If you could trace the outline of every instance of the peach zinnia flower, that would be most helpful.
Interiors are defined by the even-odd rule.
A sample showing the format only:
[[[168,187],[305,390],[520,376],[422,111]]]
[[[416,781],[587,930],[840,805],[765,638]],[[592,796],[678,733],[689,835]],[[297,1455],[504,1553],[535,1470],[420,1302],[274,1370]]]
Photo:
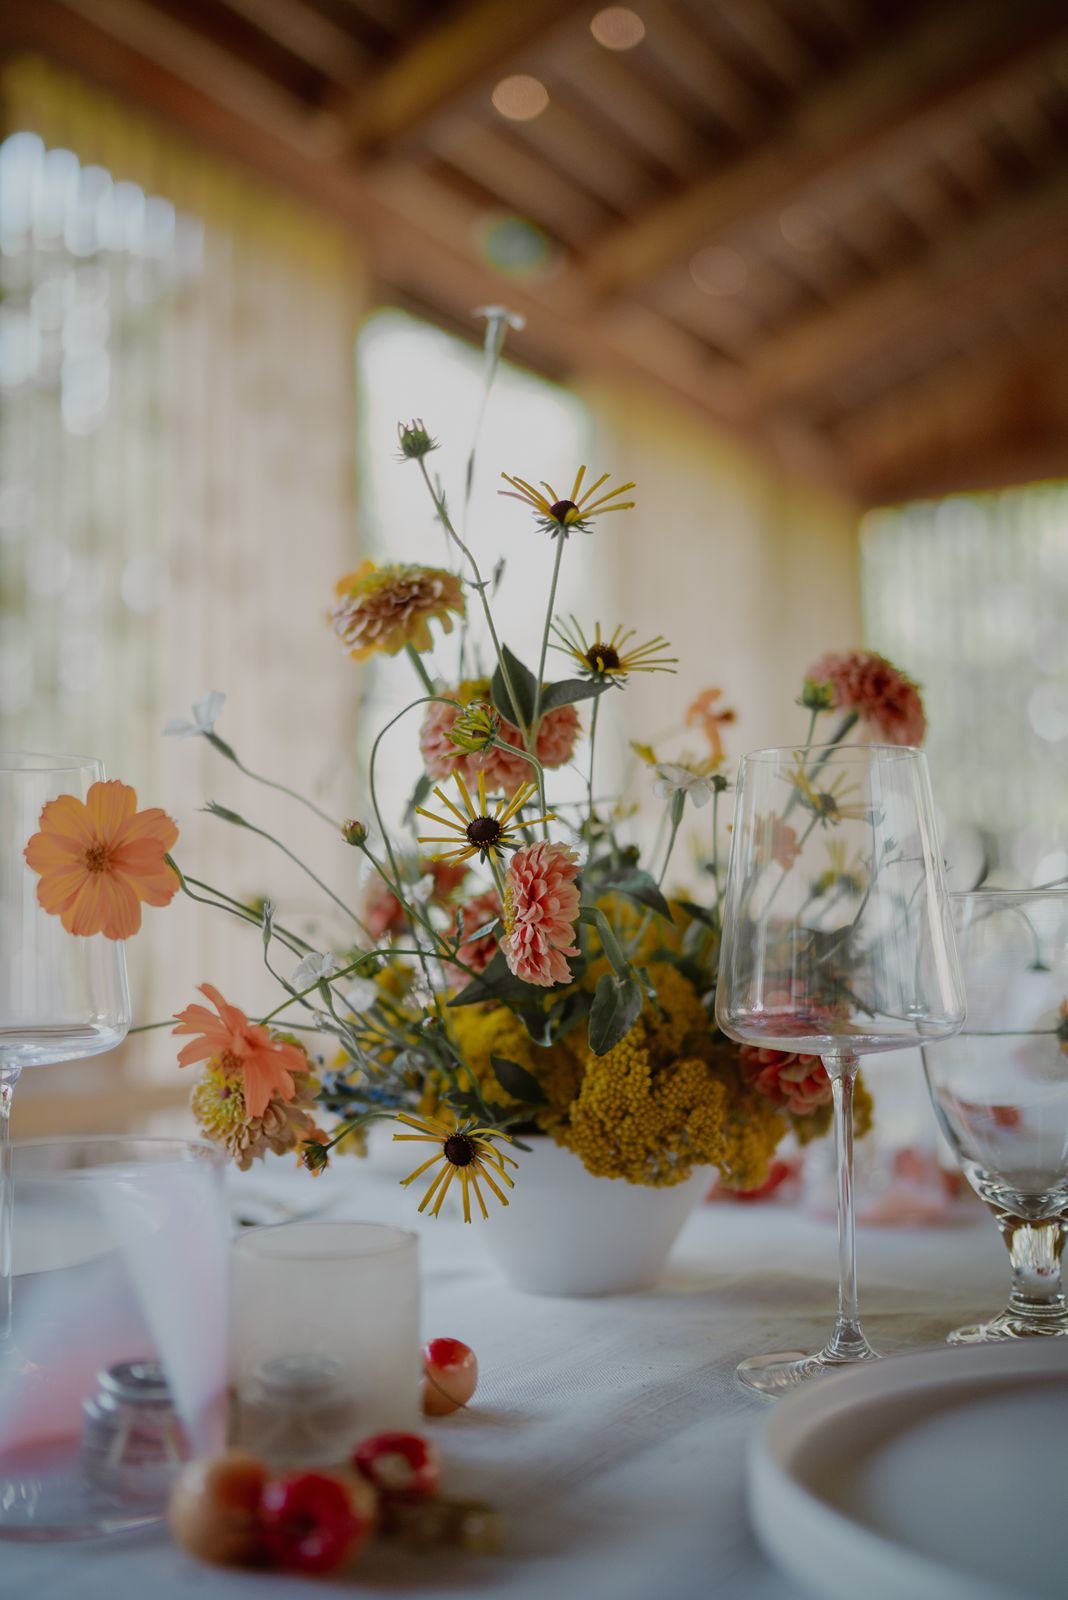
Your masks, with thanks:
[[[753,1045],[742,1045],[740,1051],[743,1073],[753,1088],[775,1105],[799,1116],[807,1115],[829,1103],[832,1098],[832,1086],[825,1067],[818,1056],[772,1050]]]
[[[754,826],[754,848],[758,858],[762,860],[766,858],[780,866],[784,872],[789,871],[801,853],[798,837],[794,829],[779,816],[771,814],[756,818]]]
[[[274,1036],[263,1026],[252,1023],[241,1009],[227,1003],[215,987],[206,983],[198,986],[215,1008],[215,1014],[204,1005],[192,1004],[176,1015],[177,1026],[173,1035],[193,1035],[193,1039],[178,1052],[178,1063],[181,1068],[205,1060],[213,1061],[223,1073],[242,1074],[245,1106],[252,1117],[262,1117],[273,1097],[288,1102],[297,1093],[293,1075],[307,1071],[307,1057],[301,1049]]]
[[[363,660],[376,653],[395,655],[408,645],[418,652],[427,652],[434,646],[429,624],[432,619],[440,622],[445,633],[452,632],[452,613],[462,617],[466,606],[460,579],[450,571],[409,564],[379,567],[367,560],[357,570],[338,580],[334,588],[338,598],[327,619],[354,659]]]
[[[926,719],[919,687],[887,659],[873,652],[853,650],[842,652],[829,652],[811,665],[805,674],[806,682],[831,685],[833,709],[856,713],[865,730],[888,743],[905,746],[917,746],[923,743],[926,732]]]
[[[733,724],[736,720],[736,712],[726,707],[716,710],[716,704],[722,697],[722,690],[711,687],[700,692],[687,708],[684,717],[685,726],[689,728],[699,728],[704,734],[709,746],[711,760],[716,766],[724,760],[725,752],[720,730],[722,726]]]
[[[468,901],[461,909],[461,934],[464,941],[457,951],[458,958],[466,967],[479,974],[484,971],[497,952],[498,944],[496,932],[485,933],[475,939],[470,936],[502,915],[501,901],[496,890],[487,890]],[[460,977],[467,976],[461,972]]]
[[[516,851],[506,877],[504,918],[506,931],[502,946],[510,972],[522,981],[545,987],[569,981],[572,974],[565,958],[580,954],[574,937],[581,903],[575,880],[580,870],[575,852],[562,843],[541,842]]]
[[[175,822],[158,807],[138,812],[136,790],[118,780],[92,783],[85,802],[66,794],[46,803],[40,812],[40,831],[31,837],[24,852],[28,865],[42,877],[37,889],[38,902],[47,913],[59,915],[66,931],[86,937],[100,932],[111,940],[123,940],[137,933],[141,925],[141,903],[166,906],[180,887],[179,876],[164,858],[179,837]]]
[[[510,794],[531,779],[532,765],[520,752],[524,749],[522,735],[515,725],[501,717],[496,737],[518,753],[513,754],[496,746],[480,754],[464,752],[453,744],[449,735],[463,707],[488,697],[490,685],[484,680],[468,680],[454,688],[440,691],[452,704],[436,701],[427,706],[420,732],[420,747],[427,775],[436,783],[457,773],[474,789],[480,772],[484,775],[487,792]],[[571,759],[579,731],[579,717],[574,705],[565,705],[549,711],[541,718],[534,752],[542,766],[551,769],[562,767]]]

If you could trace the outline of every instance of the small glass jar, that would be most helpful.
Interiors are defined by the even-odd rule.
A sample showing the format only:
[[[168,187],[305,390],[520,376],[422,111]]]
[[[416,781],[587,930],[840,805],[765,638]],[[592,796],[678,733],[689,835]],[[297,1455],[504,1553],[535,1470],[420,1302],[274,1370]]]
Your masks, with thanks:
[[[124,1501],[165,1504],[171,1485],[192,1450],[175,1411],[171,1394],[161,1365],[155,1361],[132,1361],[115,1365],[98,1374],[98,1392],[82,1404],[85,1418],[81,1458],[86,1477],[98,1488]]]

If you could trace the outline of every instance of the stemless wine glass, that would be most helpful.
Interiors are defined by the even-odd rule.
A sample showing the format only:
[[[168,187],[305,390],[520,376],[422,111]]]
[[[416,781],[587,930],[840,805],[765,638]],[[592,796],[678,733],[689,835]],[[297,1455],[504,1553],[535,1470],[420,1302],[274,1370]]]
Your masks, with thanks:
[[[922,752],[902,746],[831,746],[753,751],[741,765],[724,908],[724,929],[716,1001],[716,1020],[727,1035],[763,1048],[821,1056],[832,1083],[837,1171],[839,1263],[838,1316],[830,1342],[815,1355],[795,1352],[749,1358],[738,1367],[739,1379],[759,1393],[775,1395],[839,1365],[876,1356],[860,1326],[857,1304],[853,1192],[853,1090],[860,1057],[949,1037],[962,1026],[964,1006],[926,763]]]
[[[11,1355],[12,1207],[9,1142],[11,1101],[16,1082],[23,1068],[86,1057],[112,1049],[124,1040],[131,1020],[123,945],[100,936],[74,937],[63,928],[59,917],[43,912],[37,900],[38,877],[27,865],[23,849],[38,828],[42,806],[61,795],[71,794],[84,801],[92,784],[105,778],[101,762],[83,757],[0,752],[0,1362]]]
[[[1068,888],[1024,892],[985,890],[951,896],[968,1008],[966,1027],[947,1047],[922,1054],[936,1116],[971,1185],[992,1210],[1011,1256],[1012,1286],[1007,1308],[989,1321],[956,1329],[947,1342],[967,1344],[1030,1336],[1068,1334],[1068,1312],[1061,1282],[1061,1256],[1068,1227]]]

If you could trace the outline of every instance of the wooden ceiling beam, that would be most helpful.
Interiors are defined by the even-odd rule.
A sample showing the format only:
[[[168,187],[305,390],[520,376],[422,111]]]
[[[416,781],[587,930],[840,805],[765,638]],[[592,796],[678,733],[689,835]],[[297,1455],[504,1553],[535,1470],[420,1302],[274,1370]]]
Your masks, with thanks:
[[[313,6],[288,0],[225,0],[225,4],[298,59],[335,83],[349,83],[356,74],[367,69],[370,63],[369,53],[353,35]]]
[[[521,54],[539,42],[553,26],[575,13],[573,0],[469,0],[422,32],[367,85],[358,89],[346,120],[349,145],[354,152],[377,152],[408,136],[447,105],[456,103],[479,85],[509,67]]]
[[[856,164],[857,158],[897,134],[908,124],[911,136],[922,137],[944,114],[948,103],[1003,75],[1020,58],[1031,54],[1064,26],[1064,0],[958,0],[952,4],[924,6],[916,22],[873,46],[853,66],[811,90],[770,136],[724,171],[711,173],[604,237],[586,256],[585,267],[602,297],[622,293],[650,279],[670,263],[793,200],[800,189]]]
[[[762,342],[746,363],[743,380],[750,406],[759,411],[784,405],[869,359],[878,350],[923,338],[935,321],[969,316],[969,295],[982,297],[985,289],[1019,272],[1027,272],[1032,261],[1068,244],[1068,170],[1062,167],[1052,178],[951,232],[919,259]]]
[[[1041,476],[1068,476],[1068,383],[1064,364],[1068,353],[1068,303],[1049,310],[1024,341],[1001,334],[908,384],[895,389],[877,403],[849,414],[827,436],[839,459],[840,470],[867,503],[875,504],[1022,481]]]
[[[190,23],[181,21],[151,4],[151,0],[63,0],[62,9],[74,23],[79,18],[107,37],[138,52],[148,60],[169,70],[266,132],[278,132],[291,144],[313,155],[322,151],[324,125],[308,115],[306,106],[248,60],[241,59],[205,37]],[[42,28],[54,37],[57,30],[49,25],[55,9],[44,0],[33,0],[33,4],[19,8],[25,14],[10,19],[15,31],[24,26],[33,31],[36,13],[42,12]]]

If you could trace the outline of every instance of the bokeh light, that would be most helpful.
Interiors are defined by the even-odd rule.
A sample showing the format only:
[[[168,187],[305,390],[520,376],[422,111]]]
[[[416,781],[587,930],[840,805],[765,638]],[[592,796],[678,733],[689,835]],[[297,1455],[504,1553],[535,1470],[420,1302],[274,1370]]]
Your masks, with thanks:
[[[549,94],[543,83],[535,77],[523,74],[509,76],[499,81],[491,96],[493,106],[500,115],[511,121],[529,121],[543,113],[549,105]]]

